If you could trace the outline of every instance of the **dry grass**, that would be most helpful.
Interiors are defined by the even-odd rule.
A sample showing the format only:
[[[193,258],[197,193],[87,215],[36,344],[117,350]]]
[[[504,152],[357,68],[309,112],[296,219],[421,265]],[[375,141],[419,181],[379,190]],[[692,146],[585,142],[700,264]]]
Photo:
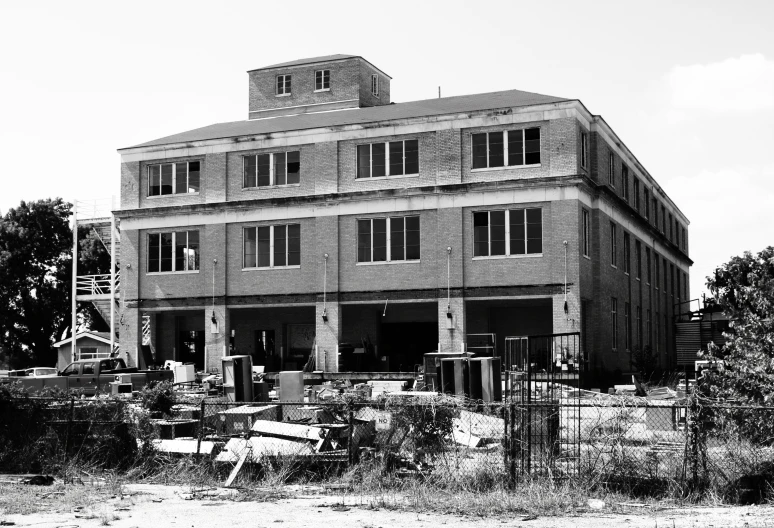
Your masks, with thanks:
[[[90,511],[110,500],[117,497],[112,486],[108,485],[89,485],[56,483],[50,486],[34,486],[12,483],[0,483],[0,510],[6,515],[19,514],[23,515],[42,512],[63,512],[70,513],[74,507],[79,507],[86,511]]]

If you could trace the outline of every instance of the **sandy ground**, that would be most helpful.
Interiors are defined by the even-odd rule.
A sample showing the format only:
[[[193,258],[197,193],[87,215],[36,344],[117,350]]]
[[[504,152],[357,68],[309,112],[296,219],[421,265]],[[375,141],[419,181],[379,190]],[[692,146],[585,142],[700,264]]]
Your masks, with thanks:
[[[296,489],[297,498],[263,502],[237,502],[215,498],[222,493],[231,493],[225,490],[214,490],[207,492],[216,497],[192,499],[189,489],[181,487],[137,485],[127,485],[130,496],[114,499],[91,510],[23,515],[6,515],[0,521],[0,525],[31,526],[38,528],[62,528],[111,526],[119,528],[168,527],[287,528],[296,527],[343,528],[373,528],[470,526],[478,528],[512,526],[539,528],[556,527],[602,528],[627,527],[667,528],[730,527],[774,527],[774,506],[695,508],[685,510],[633,508],[629,514],[602,514],[586,513],[581,516],[527,519],[522,515],[484,519],[480,518],[437,514],[421,514],[369,508],[367,498],[331,494],[312,495]]]

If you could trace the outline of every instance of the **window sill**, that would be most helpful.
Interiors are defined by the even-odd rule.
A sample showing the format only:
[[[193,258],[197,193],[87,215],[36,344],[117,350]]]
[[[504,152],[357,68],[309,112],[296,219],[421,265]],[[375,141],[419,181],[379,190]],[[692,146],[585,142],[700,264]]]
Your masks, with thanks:
[[[312,93],[329,92],[330,92],[330,88],[323,88],[325,89],[320,89],[314,90],[314,92]]]
[[[617,270],[618,269],[617,266],[618,265],[612,264],[611,263],[611,267]]]
[[[522,254],[514,255],[505,255],[483,256],[474,256],[473,259],[474,261],[481,260],[488,260],[511,259],[534,258],[539,258],[543,257],[543,253],[539,253],[537,254],[528,254],[520,255]]]
[[[584,258],[588,260],[591,261],[591,257],[588,255],[583,255],[583,259]]]
[[[242,191],[258,191],[277,188],[281,188],[300,187],[301,183],[295,183],[293,184],[271,185],[264,186],[248,187],[242,187]]]
[[[471,168],[470,172],[472,173],[492,171],[498,171],[515,169],[532,168],[539,168],[543,165],[539,164],[522,165],[507,166],[499,167]]]
[[[403,264],[417,264],[421,263],[421,260],[395,260],[391,261],[367,262],[357,262],[355,266],[378,266],[382,265]]]
[[[189,271],[178,271],[156,272],[146,272],[146,275],[179,275],[198,274],[200,270],[193,270]]]
[[[168,198],[186,196],[196,196],[200,194],[200,192],[196,192],[190,193],[174,193],[170,194],[158,195],[146,196],[146,199],[150,199],[153,200],[163,198]]]
[[[299,269],[302,267],[299,265],[288,265],[290,266],[256,267],[252,267],[242,268],[242,272],[253,271],[279,270],[295,269]]]
[[[381,180],[398,179],[407,178],[415,178],[419,177],[419,172],[414,174],[400,175],[378,176],[354,178],[356,182],[368,181]]]
[[[283,94],[275,94],[275,97],[288,97],[292,95],[292,93],[287,93]]]

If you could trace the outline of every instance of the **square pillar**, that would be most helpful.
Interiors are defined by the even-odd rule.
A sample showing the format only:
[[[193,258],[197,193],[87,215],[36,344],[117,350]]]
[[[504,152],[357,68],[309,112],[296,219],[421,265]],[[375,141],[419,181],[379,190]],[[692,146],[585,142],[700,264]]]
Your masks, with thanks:
[[[328,302],[325,306],[322,302],[316,302],[316,344],[317,348],[316,365],[316,370],[322,370],[326,372],[338,372],[338,345],[340,341],[342,325],[341,324],[341,308],[339,303]],[[323,314],[327,318],[327,322],[323,320]]]
[[[123,359],[128,367],[139,367],[139,357],[141,340],[140,319],[140,314],[138,308],[125,306],[121,311],[117,324],[119,335],[119,357]]]
[[[204,309],[205,345],[205,370],[208,372],[220,372],[222,364],[221,358],[229,355],[230,330],[230,324],[229,309],[223,304],[217,304],[214,306],[209,306]]]
[[[456,352],[461,351],[463,346],[466,341],[466,321],[465,302],[463,297],[451,297],[451,299],[443,298],[438,298],[438,324],[440,352]],[[447,313],[451,313],[451,320],[448,316]]]
[[[558,333],[579,332],[581,329],[581,306],[580,301],[572,290],[569,290],[567,294],[567,302],[568,310],[565,314],[564,307],[564,294],[560,294],[552,296],[553,333]]]

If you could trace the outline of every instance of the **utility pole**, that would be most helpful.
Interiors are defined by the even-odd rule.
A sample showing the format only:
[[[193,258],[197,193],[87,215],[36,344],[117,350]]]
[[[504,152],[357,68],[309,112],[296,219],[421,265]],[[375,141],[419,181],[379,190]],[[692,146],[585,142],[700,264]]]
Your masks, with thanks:
[[[72,333],[71,346],[71,352],[72,360],[75,361],[77,352],[76,346],[77,304],[76,298],[77,294],[77,275],[78,253],[78,236],[77,213],[77,200],[74,200],[73,207],[73,220],[72,224],[73,236],[72,276],[71,309],[71,329]]]

